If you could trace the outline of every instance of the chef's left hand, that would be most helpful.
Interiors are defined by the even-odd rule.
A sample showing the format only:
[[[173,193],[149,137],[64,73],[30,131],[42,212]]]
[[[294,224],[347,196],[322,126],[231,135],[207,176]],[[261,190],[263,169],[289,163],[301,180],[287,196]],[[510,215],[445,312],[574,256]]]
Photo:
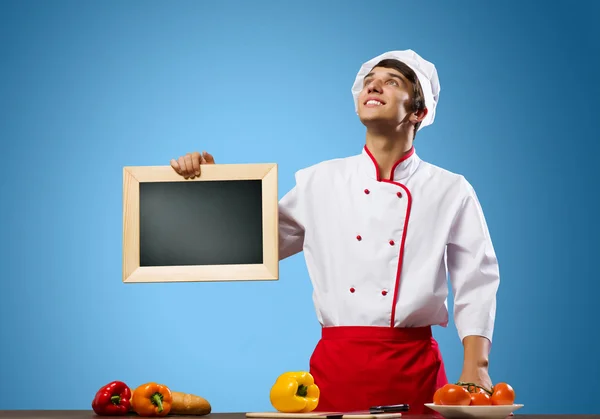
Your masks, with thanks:
[[[465,367],[462,372],[459,381],[463,383],[473,383],[483,387],[488,390],[492,390],[492,383],[487,367]]]

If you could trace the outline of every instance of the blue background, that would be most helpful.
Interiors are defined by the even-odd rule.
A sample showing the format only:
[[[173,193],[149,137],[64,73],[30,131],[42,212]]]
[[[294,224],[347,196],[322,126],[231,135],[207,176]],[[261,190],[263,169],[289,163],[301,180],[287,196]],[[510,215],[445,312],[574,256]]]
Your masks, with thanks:
[[[438,66],[442,88],[436,123],[420,132],[415,144],[422,159],[464,175],[478,191],[499,258],[502,278],[490,372],[493,380],[511,382],[525,408],[518,413],[600,413],[597,401],[600,384],[597,302],[600,289],[596,266],[599,254],[598,181],[599,9],[597,2],[489,1],[366,2],[362,1],[285,2],[183,1],[4,1],[0,3],[0,135],[2,188],[0,274],[0,409],[88,409],[98,387],[117,378],[133,386],[152,380],[208,398],[215,412],[269,410],[268,390],[277,376],[287,370],[308,369],[308,359],[319,336],[303,254],[282,261],[280,282],[143,284],[126,285],[121,282],[122,238],[122,167],[128,165],[168,165],[170,159],[189,151],[208,149],[220,163],[278,162],[281,197],[293,184],[294,171],[320,161],[360,153],[365,131],[354,113],[350,88],[361,63],[387,50],[412,48]],[[434,330],[445,357],[450,380],[459,379],[463,351],[453,324]]]

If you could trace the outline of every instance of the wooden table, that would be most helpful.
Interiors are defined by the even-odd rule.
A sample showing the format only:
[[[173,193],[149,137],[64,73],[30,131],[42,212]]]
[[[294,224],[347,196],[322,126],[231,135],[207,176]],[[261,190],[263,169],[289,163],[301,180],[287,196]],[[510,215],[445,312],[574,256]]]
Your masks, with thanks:
[[[88,410],[0,410],[0,418],[3,419],[81,419],[98,419],[102,417],[95,415],[94,411]],[[570,415],[566,414],[560,415],[520,415],[516,414],[510,419],[567,419],[571,418],[578,419],[600,419],[600,415]],[[193,416],[175,415],[168,416],[165,418],[198,419],[245,419],[245,413],[211,413],[210,415],[200,416]],[[432,415],[405,415],[405,418],[424,419],[438,419],[440,416]],[[125,416],[125,418],[140,417],[134,414]],[[117,416],[112,418],[119,418]]]

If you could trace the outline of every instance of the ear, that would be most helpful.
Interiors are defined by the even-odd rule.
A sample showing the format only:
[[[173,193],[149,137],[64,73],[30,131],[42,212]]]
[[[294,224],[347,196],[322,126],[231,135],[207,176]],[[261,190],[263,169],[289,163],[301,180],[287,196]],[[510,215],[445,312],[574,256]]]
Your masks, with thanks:
[[[416,124],[420,122],[426,117],[428,113],[428,109],[426,108],[418,112],[411,114],[410,119],[410,121],[414,124]]]

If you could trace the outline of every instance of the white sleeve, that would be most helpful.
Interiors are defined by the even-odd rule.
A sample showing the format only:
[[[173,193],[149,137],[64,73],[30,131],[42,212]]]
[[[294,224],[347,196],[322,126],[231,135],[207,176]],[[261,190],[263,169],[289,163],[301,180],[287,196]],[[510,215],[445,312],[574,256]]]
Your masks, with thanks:
[[[453,223],[447,247],[448,266],[454,299],[454,320],[461,342],[466,336],[473,335],[483,336],[492,341],[496,310],[496,296],[499,283],[499,266],[482,209],[475,192],[470,184],[463,178],[467,193]]]
[[[304,229],[299,220],[299,212],[297,187],[293,187],[279,202],[279,261],[298,253],[303,250],[304,236]]]

